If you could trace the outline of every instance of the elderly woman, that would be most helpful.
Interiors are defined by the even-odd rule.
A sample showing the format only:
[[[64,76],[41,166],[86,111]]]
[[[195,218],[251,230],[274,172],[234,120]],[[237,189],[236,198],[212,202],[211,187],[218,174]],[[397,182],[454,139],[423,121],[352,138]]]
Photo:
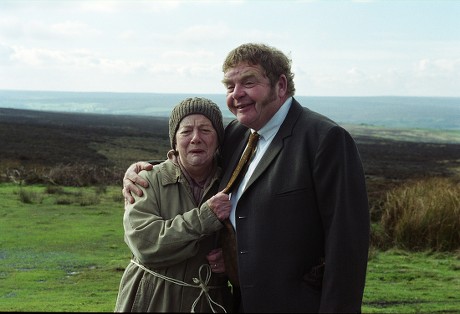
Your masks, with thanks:
[[[172,150],[168,151],[168,159],[150,171],[140,171],[140,176],[149,182],[149,188],[143,188],[143,195],[132,204],[126,202],[124,218],[125,241],[134,256],[122,276],[115,311],[128,312],[221,312],[230,310],[232,297],[227,282],[221,252],[216,246],[217,231],[223,227],[222,221],[228,217],[231,205],[226,194],[217,193],[221,171],[217,164],[218,149],[223,140],[224,132],[221,111],[217,105],[205,98],[186,98],[174,108],[169,119],[169,133]]]

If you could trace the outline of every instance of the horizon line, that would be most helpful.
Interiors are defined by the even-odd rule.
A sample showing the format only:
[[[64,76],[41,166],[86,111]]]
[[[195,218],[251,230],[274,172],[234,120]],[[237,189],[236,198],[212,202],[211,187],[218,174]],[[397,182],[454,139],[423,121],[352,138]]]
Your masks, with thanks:
[[[176,92],[163,92],[141,91],[143,92],[135,91],[92,91],[70,90],[50,90],[44,89],[45,90],[28,89],[1,89],[0,87],[0,92],[30,92],[71,93],[80,93],[119,94],[147,94],[170,95],[216,95],[225,96],[225,93],[217,93],[213,92],[205,93],[198,93]],[[403,95],[391,94],[369,95],[304,95],[296,94],[292,97],[331,97],[329,98],[338,97],[343,97],[341,98],[350,97],[360,98],[371,97],[396,97],[427,98],[460,98],[460,96],[451,96],[417,95]]]

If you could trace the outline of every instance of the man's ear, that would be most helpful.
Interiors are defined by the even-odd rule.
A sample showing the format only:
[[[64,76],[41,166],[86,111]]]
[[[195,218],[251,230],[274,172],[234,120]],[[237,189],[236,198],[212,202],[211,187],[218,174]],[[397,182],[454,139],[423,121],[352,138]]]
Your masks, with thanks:
[[[278,95],[280,98],[284,98],[286,95],[288,89],[288,85],[286,76],[283,74],[281,75],[280,75],[279,79],[276,85],[278,91]]]

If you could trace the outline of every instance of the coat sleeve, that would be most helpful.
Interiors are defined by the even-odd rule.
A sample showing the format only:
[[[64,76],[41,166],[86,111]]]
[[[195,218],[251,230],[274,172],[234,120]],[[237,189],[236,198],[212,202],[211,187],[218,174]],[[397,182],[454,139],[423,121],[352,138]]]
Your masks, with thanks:
[[[320,144],[315,158],[314,177],[318,203],[325,234],[325,264],[320,312],[360,312],[365,282],[368,254],[370,224],[367,194],[364,173],[360,157],[355,143],[349,133],[342,128],[337,126],[330,129]]]
[[[185,209],[184,213],[173,214],[179,205],[178,200],[172,200],[166,204],[160,204],[160,194],[161,184],[156,180],[142,172],[139,174],[149,181],[149,189],[142,188],[144,196],[140,197],[135,196],[135,203],[125,205],[125,211],[123,221],[125,233],[125,240],[135,257],[142,263],[154,268],[167,267],[181,262],[197,254],[200,239],[209,235],[222,228],[222,224],[205,202],[201,207]],[[176,195],[176,199],[180,196]]]

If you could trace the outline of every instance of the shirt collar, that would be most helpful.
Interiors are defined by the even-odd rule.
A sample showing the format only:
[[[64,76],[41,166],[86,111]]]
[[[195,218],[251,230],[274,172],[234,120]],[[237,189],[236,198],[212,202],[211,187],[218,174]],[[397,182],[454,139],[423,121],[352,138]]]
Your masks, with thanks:
[[[283,104],[275,114],[258,132],[262,139],[267,140],[275,136],[281,125],[284,121],[291,106],[292,102],[292,97],[289,97]],[[256,130],[251,129],[251,132],[254,132]]]

